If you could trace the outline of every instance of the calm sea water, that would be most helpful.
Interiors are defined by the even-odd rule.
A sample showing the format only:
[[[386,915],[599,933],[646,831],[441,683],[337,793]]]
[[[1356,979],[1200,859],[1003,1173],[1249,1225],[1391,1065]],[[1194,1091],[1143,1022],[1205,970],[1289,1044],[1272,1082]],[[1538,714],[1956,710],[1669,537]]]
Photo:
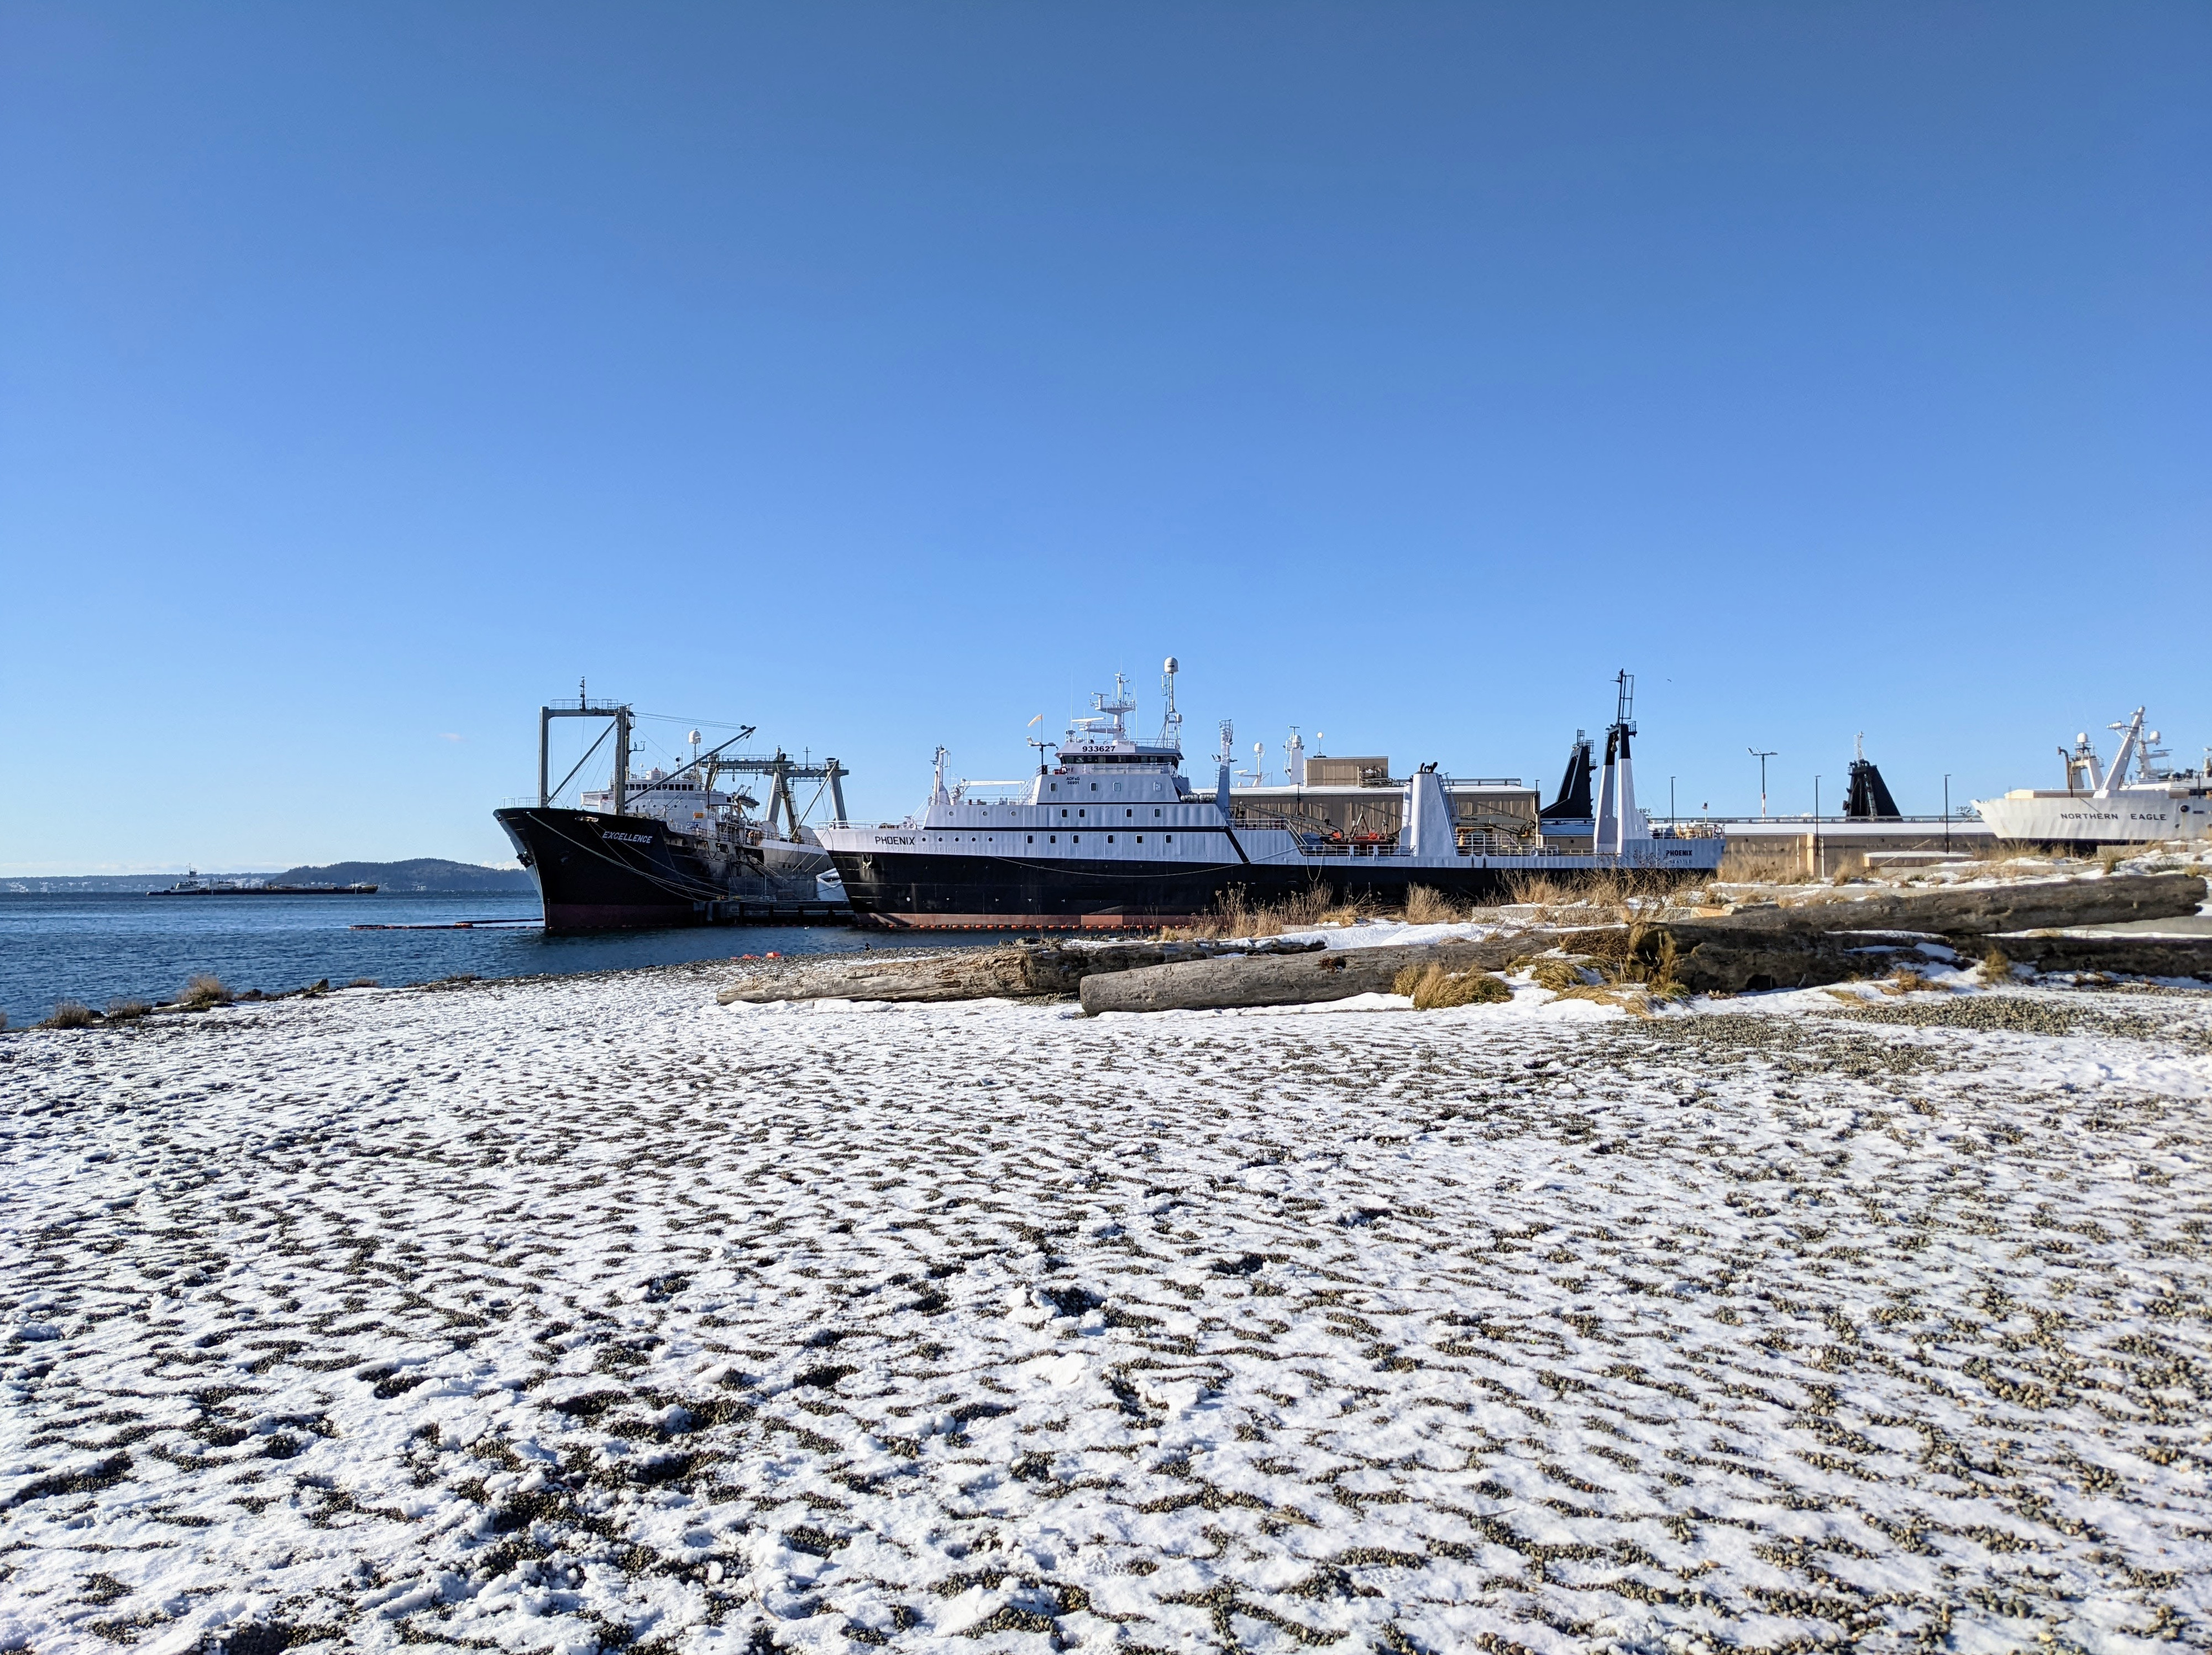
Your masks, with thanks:
[[[112,997],[171,1000],[194,973],[212,972],[235,990],[282,991],[327,978],[336,984],[366,977],[391,987],[468,973],[485,977],[583,972],[775,952],[789,954],[856,950],[881,938],[841,927],[713,927],[585,937],[547,937],[538,927],[540,907],[535,895],[158,898],[139,896],[0,893],[0,1008],[15,1027],[43,1017],[64,997],[102,1007]],[[357,923],[448,926],[459,920],[523,922],[510,929],[355,930]],[[901,939],[900,945],[961,946],[973,939]]]

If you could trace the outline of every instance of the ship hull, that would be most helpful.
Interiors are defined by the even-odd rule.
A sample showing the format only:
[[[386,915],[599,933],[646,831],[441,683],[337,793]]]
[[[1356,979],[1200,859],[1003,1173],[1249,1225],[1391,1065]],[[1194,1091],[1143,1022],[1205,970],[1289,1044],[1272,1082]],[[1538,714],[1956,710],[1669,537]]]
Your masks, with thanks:
[[[836,922],[846,917],[843,906],[823,900],[817,890],[813,857],[786,857],[781,867],[736,858],[719,868],[655,818],[541,807],[512,807],[494,813],[540,890],[546,931],[555,934],[651,929],[750,921]]]
[[[2062,848],[2083,855],[2104,847],[2205,837],[2212,834],[2212,797],[2202,792],[2179,793],[2123,787],[2103,799],[2085,792],[1976,801],[1976,808],[1994,835],[2005,843]]]
[[[896,929],[1133,929],[1185,922],[1212,911],[1233,891],[1252,905],[1281,903],[1319,887],[1340,902],[1364,897],[1384,906],[1401,906],[1416,885],[1464,902],[1504,897],[1514,879],[1535,874],[1567,883],[1618,870],[1612,859],[1562,856],[1462,860],[1457,866],[1425,865],[1413,858],[1344,857],[1292,863],[1031,860],[964,854],[844,849],[833,845],[832,853],[856,922]],[[1657,859],[1637,870],[1660,878],[1709,877],[1718,859],[1716,842],[1685,842],[1681,867]]]

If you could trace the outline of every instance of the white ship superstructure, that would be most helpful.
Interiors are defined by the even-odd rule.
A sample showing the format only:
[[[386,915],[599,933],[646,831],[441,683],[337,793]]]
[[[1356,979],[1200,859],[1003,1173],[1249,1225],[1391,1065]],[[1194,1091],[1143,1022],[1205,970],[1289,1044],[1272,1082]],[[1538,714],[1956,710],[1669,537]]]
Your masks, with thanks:
[[[1464,897],[1501,892],[1515,875],[1575,876],[1620,868],[1702,876],[1717,870],[1723,844],[1717,837],[1656,833],[1634,803],[1626,674],[1621,676],[1621,713],[1610,733],[1595,852],[1557,852],[1546,846],[1530,811],[1526,834],[1501,832],[1495,820],[1467,821],[1455,784],[1431,763],[1388,785],[1396,794],[1388,830],[1346,834],[1279,798],[1237,797],[1231,788],[1232,744],[1225,725],[1214,789],[1201,794],[1184,776],[1171,658],[1162,679],[1168,708],[1158,738],[1146,744],[1129,733],[1135,704],[1120,676],[1112,696],[1094,696],[1092,715],[1074,720],[1055,757],[1023,782],[946,782],[941,747],[930,802],[920,816],[874,828],[838,824],[821,831],[856,916],[910,927],[1117,928],[1196,916],[1239,886],[1251,901],[1278,900],[1315,886],[1396,904],[1416,885]]]
[[[2161,769],[2156,761],[2166,758],[2158,730],[2145,731],[2145,708],[2138,707],[2128,721],[2106,727],[2121,733],[2119,748],[2107,770],[2086,733],[2078,733],[2073,749],[2058,748],[2067,782],[2063,789],[2014,789],[1998,799],[1974,801],[1976,809],[1998,839],[2087,849],[2098,846],[2212,837],[2212,779],[2206,767],[2191,772]]]

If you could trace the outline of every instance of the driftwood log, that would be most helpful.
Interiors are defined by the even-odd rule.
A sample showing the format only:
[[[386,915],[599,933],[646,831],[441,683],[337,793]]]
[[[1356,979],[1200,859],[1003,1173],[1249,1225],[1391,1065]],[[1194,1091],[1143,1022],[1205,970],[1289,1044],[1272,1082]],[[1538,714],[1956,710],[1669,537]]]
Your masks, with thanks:
[[[1975,939],[1957,952],[1942,938],[1895,932],[1757,931],[1735,928],[1723,921],[1653,926],[1635,936],[1634,956],[1648,972],[1658,970],[1667,940],[1674,943],[1673,973],[1684,988],[1694,993],[1735,993],[1819,986],[1883,974],[1900,965],[1973,963],[1987,947],[1996,947],[2014,963],[2044,971],[2100,971],[2119,975],[2175,977],[2212,977],[2212,937],[2006,935]],[[1578,951],[1601,960],[1621,960],[1627,934],[1615,932],[1610,939],[1592,933],[1582,936]]]
[[[1296,956],[1215,958],[1085,977],[1079,990],[1085,1012],[1204,1009],[1328,1002],[1390,989],[1397,973],[1409,965],[1440,964],[1448,970],[1496,970],[1513,958],[1543,952],[1560,940],[1557,932],[1528,931],[1479,939],[1454,939],[1431,944],[1377,946]]]
[[[1840,896],[1790,905],[1760,904],[1739,907],[1719,922],[1735,928],[1776,931],[1907,931],[1947,936],[1970,936],[2170,918],[2193,914],[2206,897],[2206,880],[2192,874],[2167,873],[1887,892],[1855,899]]]
[[[1819,986],[1884,974],[1900,964],[1955,964],[1958,957],[1937,938],[1901,933],[1762,929],[1737,927],[1723,920],[1655,925],[1635,939],[1635,958],[1649,972],[1660,970],[1667,942],[1674,943],[1673,976],[1692,993],[1737,993]],[[1942,952],[1932,956],[1920,951],[1923,942],[1936,946]],[[1607,950],[1594,946],[1588,952],[1605,958]]]
[[[761,962],[716,996],[721,1003],[765,1003],[835,998],[882,1001],[926,1002],[997,997],[1024,998],[1071,995],[1094,973],[1116,973],[1178,961],[1312,953],[1324,947],[1320,940],[1269,940],[1242,946],[1210,941],[1014,944],[987,948],[945,948],[907,954],[869,952]]]
[[[1990,941],[2016,964],[2046,972],[2094,971],[2124,976],[2212,978],[2212,937],[2161,937],[2124,934],[2094,936],[1999,936]]]

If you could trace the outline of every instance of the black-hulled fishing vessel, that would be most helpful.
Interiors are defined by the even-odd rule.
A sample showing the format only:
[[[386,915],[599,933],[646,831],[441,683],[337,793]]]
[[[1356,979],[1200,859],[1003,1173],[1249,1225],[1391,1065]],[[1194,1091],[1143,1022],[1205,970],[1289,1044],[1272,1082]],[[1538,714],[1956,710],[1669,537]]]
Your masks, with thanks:
[[[1719,837],[1654,828],[1635,804],[1631,751],[1632,678],[1622,673],[1595,803],[1588,803],[1586,758],[1577,849],[1547,843],[1545,820],[1532,810],[1519,827],[1498,815],[1472,820],[1462,800],[1482,789],[1459,787],[1430,764],[1403,777],[1365,780],[1394,806],[1352,832],[1273,798],[1238,800],[1232,795],[1231,742],[1225,726],[1216,788],[1201,794],[1184,776],[1172,657],[1162,679],[1167,709],[1158,739],[1147,744],[1131,736],[1126,721],[1136,708],[1120,677],[1113,697],[1093,697],[1093,716],[1074,720],[1054,757],[1024,783],[946,783],[941,747],[930,802],[921,816],[874,828],[837,824],[821,831],[857,919],[899,928],[1120,928],[1182,922],[1209,911],[1234,887],[1252,903],[1279,901],[1320,886],[1340,898],[1364,895],[1395,905],[1416,885],[1465,899],[1502,895],[1516,876],[1543,875],[1564,881],[1627,870],[1664,877],[1710,877],[1724,850]]]
[[[657,766],[639,776],[629,770],[633,709],[625,703],[594,703],[580,694],[576,702],[541,708],[538,802],[501,808],[494,813],[540,889],[545,928],[553,933],[640,929],[752,921],[838,922],[849,911],[834,889],[832,864],[794,800],[793,783],[814,782],[842,819],[843,768],[833,758],[817,764],[793,761],[779,748],[771,758],[727,751],[754,733],[751,728],[702,753],[696,729],[689,734],[693,757],[672,771]],[[605,718],[616,744],[608,787],[580,794],[579,808],[554,803],[568,783],[549,787],[548,748],[550,720],[574,716]],[[764,818],[750,814],[758,803],[739,788],[720,786],[724,776],[768,777],[770,800]]]

